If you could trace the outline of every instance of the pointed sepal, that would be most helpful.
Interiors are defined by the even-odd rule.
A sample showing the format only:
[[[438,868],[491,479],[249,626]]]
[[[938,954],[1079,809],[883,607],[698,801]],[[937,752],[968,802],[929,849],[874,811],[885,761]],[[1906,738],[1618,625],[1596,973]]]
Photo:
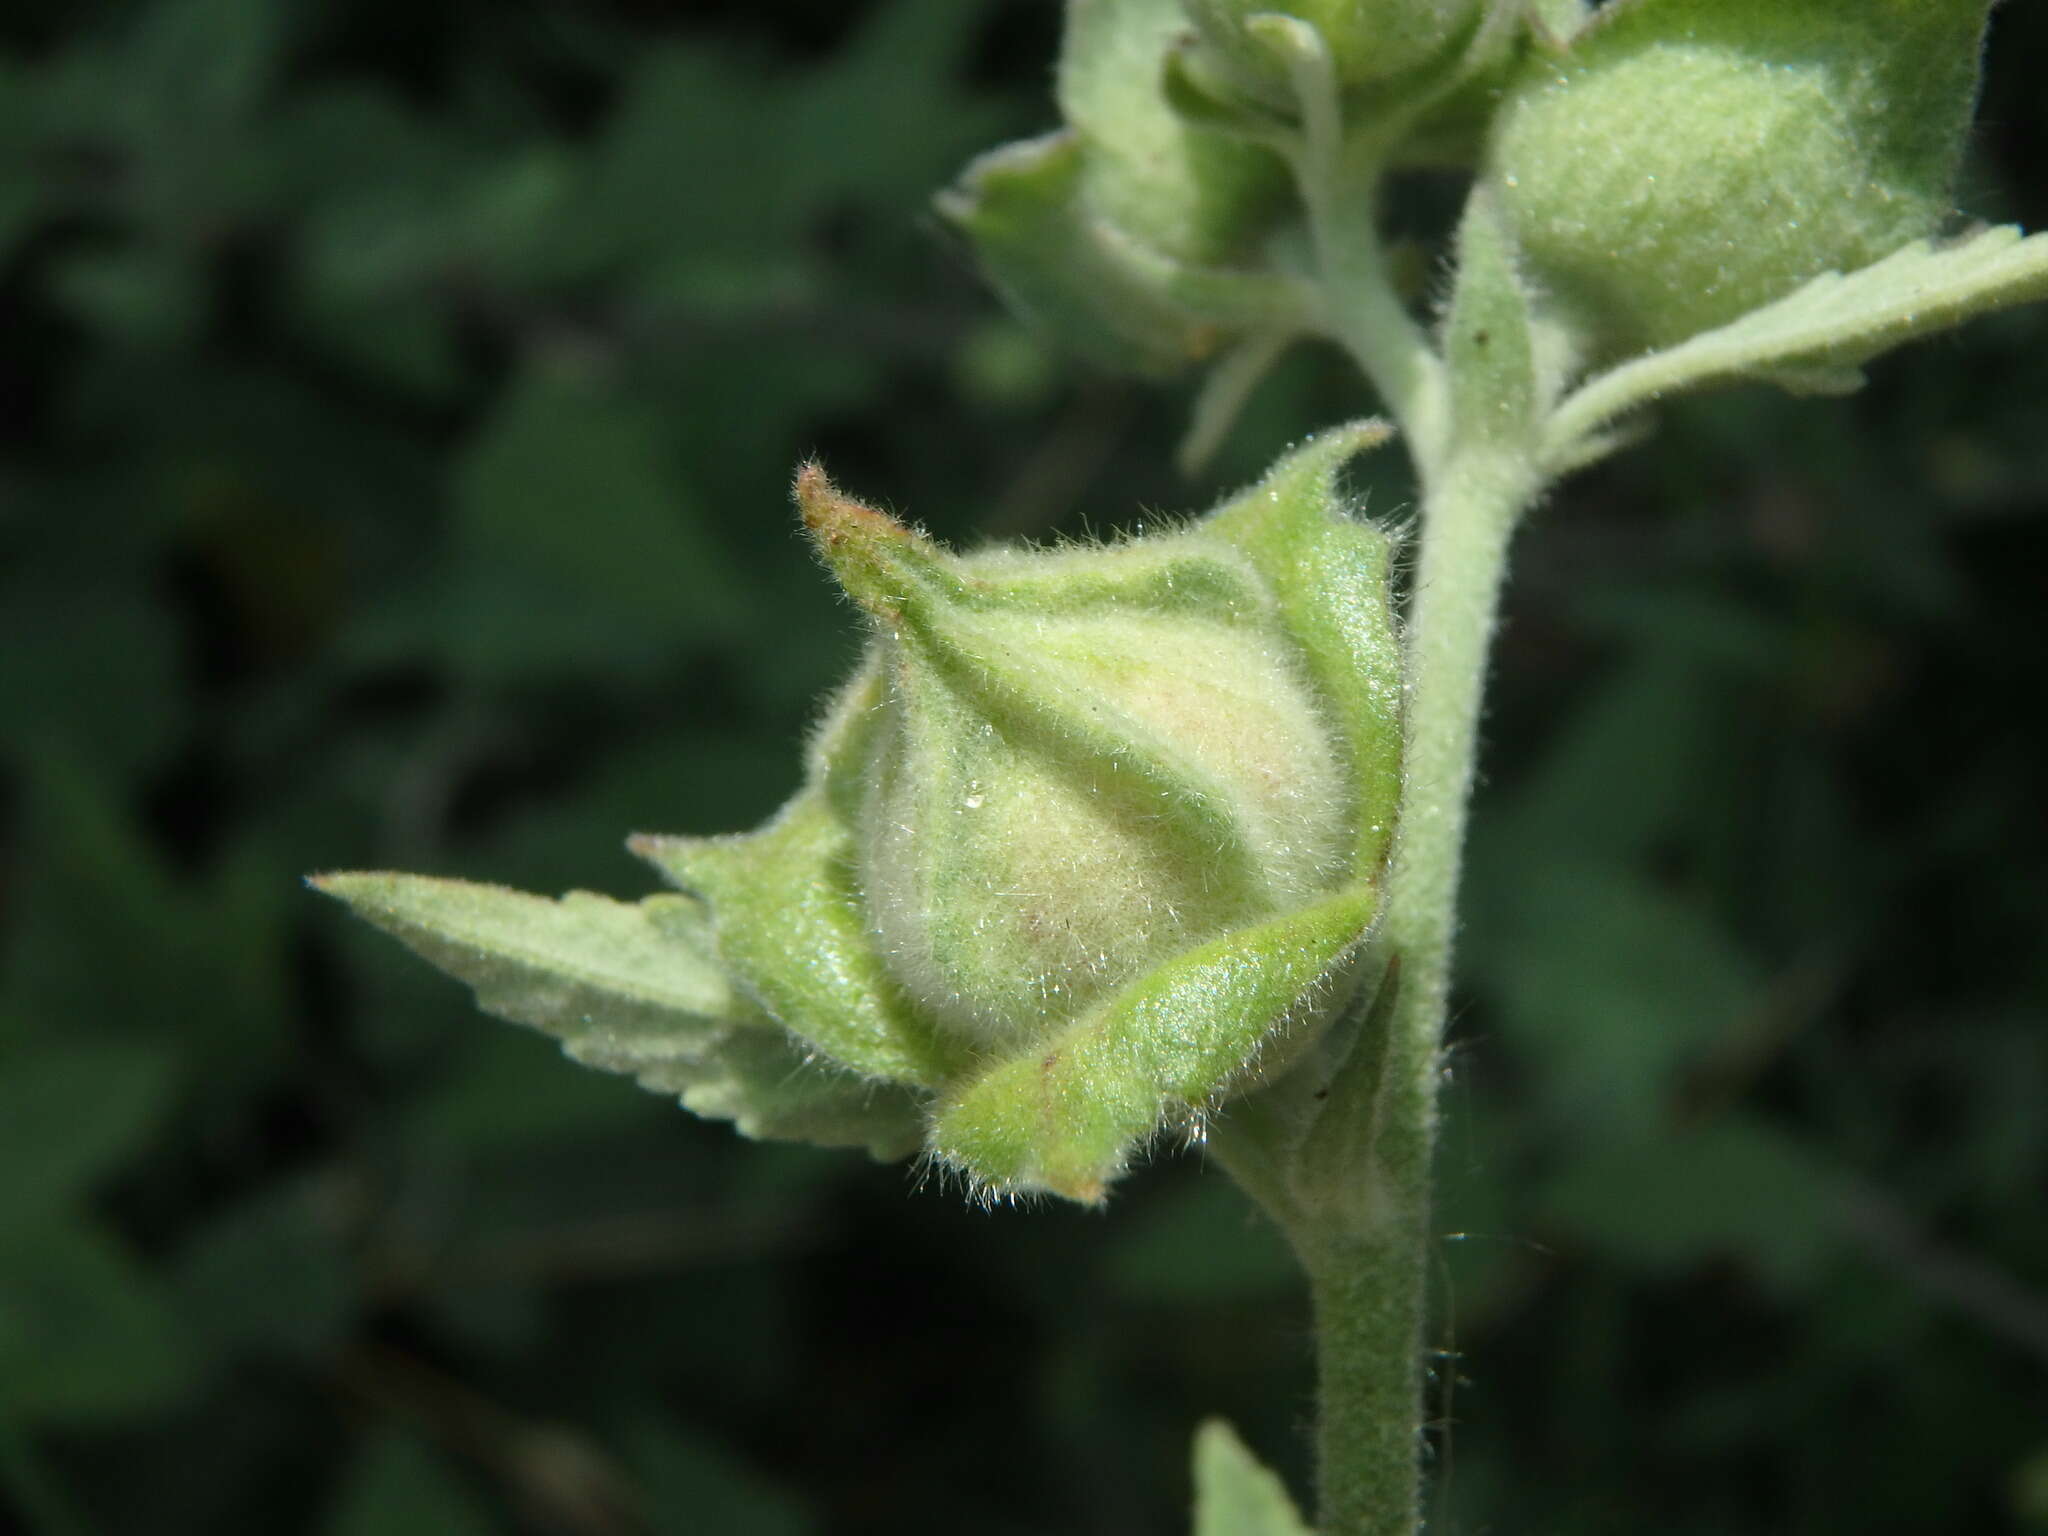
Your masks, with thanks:
[[[1154,969],[1102,1008],[1041,1045],[1015,1054],[939,1103],[928,1143],[935,1158],[965,1174],[976,1188],[997,1197],[1043,1189],[1083,1203],[1096,1203],[1148,1139],[1165,1129],[1198,1130],[1203,1111],[1295,1044],[1291,1029],[1309,1030],[1343,1000],[1352,980],[1342,962],[1363,943],[1378,913],[1378,886],[1364,882],[1328,900],[1200,946]]]

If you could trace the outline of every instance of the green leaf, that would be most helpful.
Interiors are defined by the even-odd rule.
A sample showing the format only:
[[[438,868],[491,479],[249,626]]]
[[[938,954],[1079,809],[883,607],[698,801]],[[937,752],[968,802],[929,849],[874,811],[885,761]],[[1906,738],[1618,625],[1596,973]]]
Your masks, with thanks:
[[[168,1054],[157,1046],[113,1040],[62,1044],[13,1056],[0,1080],[0,1228],[54,1212],[122,1162],[155,1128],[170,1100],[173,1083]]]
[[[781,1031],[753,1030],[736,1033],[718,1052],[717,1072],[678,1087],[683,1104],[698,1115],[732,1121],[742,1133],[756,1139],[800,1140],[824,1146],[861,1146],[880,1160],[893,1160],[913,1154],[923,1140],[923,1096],[903,1086],[866,1080],[822,1060],[806,1058]]]
[[[360,1456],[324,1526],[325,1536],[488,1536],[494,1525],[477,1502],[426,1446],[412,1439],[393,1435],[378,1439]]]
[[[158,246],[130,246],[108,251],[81,251],[54,265],[49,280],[53,299],[78,322],[104,332],[109,343],[142,349],[173,349],[190,344],[207,321],[208,296],[202,271],[181,253]]]
[[[882,1092],[808,1061],[773,1021],[731,987],[714,959],[702,904],[687,896],[660,894],[633,905],[578,891],[556,901],[495,886],[412,875],[362,873],[318,876],[311,882],[475,990],[482,1009],[554,1035],[572,1058],[594,1067],[630,1075],[654,1091],[673,1093],[692,1111],[731,1121],[745,1134],[869,1146],[879,1157],[899,1156],[917,1141],[916,1116],[907,1096]]]
[[[1840,1242],[1841,1180],[1809,1151],[1763,1123],[1739,1116],[1684,1135],[1598,1142],[1574,1160],[1550,1184],[1542,1204],[1551,1221],[1576,1232],[1618,1259],[1654,1271],[1682,1270],[1726,1253],[1745,1257],[1778,1283],[1790,1285],[1807,1279]]]
[[[730,1452],[661,1417],[652,1417],[626,1431],[624,1451],[645,1492],[652,1529],[664,1531],[703,1531],[748,1536],[810,1536],[820,1525],[796,1494],[776,1485]]]
[[[294,8],[277,0],[169,0],[144,9],[142,19],[129,38],[124,84],[137,99],[128,106],[134,112],[144,103],[166,123],[189,120],[233,120],[247,116],[270,88],[281,69],[294,20]]]
[[[1292,1294],[1299,1281],[1299,1266],[1276,1225],[1249,1206],[1227,1180],[1205,1177],[1179,1183],[1118,1226],[1115,1244],[1103,1269],[1103,1280],[1115,1295],[1143,1308],[1213,1307],[1254,1302],[1264,1304]]]
[[[1491,993],[1505,1036],[1524,1054],[1547,1113],[1556,1125],[1578,1135],[1641,1136],[1663,1120],[1682,1071],[1752,1019],[1764,993],[1757,966],[1700,901],[1666,889],[1623,864],[1573,857],[1551,844],[1495,844],[1479,869],[1474,889],[1485,890],[1488,869],[1501,874],[1492,889],[1513,892],[1512,902],[1473,919],[1472,980]]]
[[[1198,1427],[1193,1446],[1193,1470],[1195,1489],[1194,1536],[1312,1536],[1309,1528],[1278,1477],[1258,1461],[1226,1421],[1211,1418]]]
[[[356,1272],[341,1238],[347,1197],[330,1182],[293,1180],[281,1187],[267,1187],[200,1226],[174,1260],[173,1274],[180,1314],[216,1350],[269,1353],[311,1363],[336,1342],[353,1319],[358,1297]]]
[[[452,487],[459,540],[455,601],[451,606],[451,640],[459,660],[473,671],[501,672],[511,666],[558,667],[695,645],[722,631],[735,615],[730,564],[703,519],[690,516],[685,482],[671,456],[672,430],[646,402],[599,387],[566,371],[536,369],[515,385],[480,434],[455,461]]]
[[[473,986],[485,1011],[556,1034],[574,1046],[599,1054],[613,1049],[648,1059],[705,1049],[736,1020],[739,1006],[703,942],[703,919],[697,903],[678,895],[653,896],[635,906],[588,892],[573,892],[558,901],[491,885],[407,874],[340,873],[311,877],[310,884],[398,938],[441,969]]]
[[[140,1266],[111,1234],[90,1223],[38,1222],[0,1227],[0,1414],[28,1422],[83,1423],[152,1412],[173,1401],[195,1383],[198,1363],[185,1329]]]
[[[1726,325],[1597,375],[1562,403],[1545,430],[1540,452],[1553,470],[1583,460],[1586,443],[1617,416],[1675,394],[1742,380],[1773,381],[1807,392],[1856,386],[1861,365],[1884,351],[1988,312],[2048,297],[2048,235],[2024,236],[2015,226],[1996,226],[1954,242],[1917,241],[1856,272],[1822,274],[1785,297]]]

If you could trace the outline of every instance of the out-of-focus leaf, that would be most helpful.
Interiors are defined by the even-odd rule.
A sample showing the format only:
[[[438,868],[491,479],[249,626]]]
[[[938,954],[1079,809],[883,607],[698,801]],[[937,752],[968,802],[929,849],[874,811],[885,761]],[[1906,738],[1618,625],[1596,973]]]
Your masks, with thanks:
[[[1504,1031],[1535,1075],[1553,1124],[1604,1137],[1637,1136],[1663,1121],[1679,1071],[1717,1041],[1740,1029],[1762,998],[1757,970],[1706,910],[1615,864],[1572,861],[1561,852],[1548,862],[1519,861],[1511,884],[1498,892],[1471,953],[1475,978],[1489,991]]]
[[[1001,115],[963,86],[960,67],[986,18],[974,8],[945,0],[890,0],[874,7],[840,53],[791,85],[786,101],[772,116],[786,146],[781,156],[799,209],[825,209],[850,202],[909,215],[947,175],[961,155],[1000,132]]]
[[[293,878],[259,841],[238,841],[221,850],[206,878],[178,876],[99,777],[99,765],[52,743],[30,760],[25,780],[28,836],[21,868],[24,900],[0,954],[0,996],[32,1022],[90,1019],[96,1029],[110,1023],[146,1026],[151,1040],[184,1056],[187,1092],[215,1103],[233,1096],[277,1067],[283,1048],[285,916],[274,895]]]
[[[101,582],[64,569],[30,569],[29,583],[0,592],[10,628],[38,637],[36,645],[16,647],[0,670],[0,718],[7,724],[7,756],[35,742],[55,738],[76,742],[112,775],[123,777],[145,767],[164,752],[175,731],[180,701],[176,675],[176,632],[168,612],[139,578]]]
[[[1118,1232],[1105,1272],[1109,1283],[1120,1295],[1145,1304],[1207,1305],[1288,1295],[1298,1280],[1298,1267],[1275,1226],[1253,1212],[1241,1195],[1224,1180],[1207,1178],[1185,1183],[1147,1207]]]
[[[181,119],[224,120],[240,117],[255,107],[278,73],[294,10],[287,0],[167,0],[145,8],[127,42],[125,81],[138,109],[145,104],[161,115],[159,123]]]
[[[643,403],[615,398],[563,375],[537,372],[515,387],[456,465],[453,486],[457,539],[451,650],[464,670],[493,676],[511,671],[608,664],[614,656],[660,654],[725,633],[735,615],[735,594],[742,586],[702,519],[690,516],[688,493],[666,449],[670,435]]]
[[[33,171],[33,150],[36,133],[37,104],[31,74],[7,56],[0,55],[0,262],[10,257],[17,243],[31,230],[43,211],[44,196]]]
[[[151,350],[188,344],[206,321],[208,299],[201,272],[180,254],[157,245],[75,254],[54,269],[50,279],[54,298],[77,319],[106,333],[117,343]]]
[[[2045,1445],[2015,1467],[2010,1480],[2010,1500],[2014,1513],[2026,1529],[2032,1531],[2048,1531],[2048,1445]]]
[[[1567,857],[1577,860],[1608,859],[1623,865],[1650,851],[1693,808],[1702,778],[1720,764],[1714,732],[1725,728],[1723,696],[1711,671],[1689,656],[1662,649],[1630,658],[1602,683],[1556,734],[1545,756],[1526,781],[1498,835],[1513,846],[1509,856],[1524,863]]]
[[[501,1030],[475,1018],[462,1018],[459,1051],[437,1053],[446,1066],[441,1082],[431,1088],[417,1081],[405,1113],[406,1140],[414,1146],[457,1149],[468,1159],[517,1154],[522,1147],[619,1130],[638,1111],[658,1114],[664,1107],[611,1074],[565,1072],[556,1044],[519,1031]],[[394,969],[406,977],[425,970],[409,963],[378,967],[366,951],[360,969]],[[435,997],[445,1004],[445,989],[429,978]],[[421,1062],[410,1064],[416,1075],[426,1066]]]
[[[297,1181],[264,1191],[217,1216],[196,1231],[175,1262],[173,1274],[180,1314],[218,1351],[256,1350],[310,1359],[340,1335],[356,1304],[355,1279],[342,1246],[330,1191],[316,1183]]]
[[[408,1437],[387,1436],[376,1440],[359,1456],[322,1528],[325,1536],[488,1536],[496,1527],[483,1507],[424,1445]]]
[[[170,1100],[173,1083],[168,1052],[161,1046],[111,1039],[69,1042],[11,1052],[0,1075],[0,1230],[50,1215],[119,1165],[154,1130]]]
[[[1550,1183],[1542,1202],[1549,1220],[1632,1266],[1669,1273],[1724,1255],[1744,1259],[1776,1283],[1788,1287],[1809,1280],[1840,1240],[1839,1212],[1844,1191],[1837,1177],[1813,1154],[1760,1121],[1737,1116],[1694,1132],[1635,1140],[1602,1140],[1582,1150]]]
[[[80,1424],[161,1410],[195,1383],[198,1358],[181,1324],[145,1272],[114,1238],[89,1222],[52,1220],[0,1226],[0,1413],[21,1421]]]
[[[1195,1495],[1194,1536],[1313,1536],[1277,1475],[1263,1466],[1224,1420],[1210,1418],[1197,1429],[1193,1453]]]
[[[697,1530],[743,1536],[808,1536],[820,1527],[799,1497],[770,1483],[730,1455],[662,1419],[649,1419],[635,1426],[628,1435],[628,1455],[646,1493],[651,1527],[663,1531]]]

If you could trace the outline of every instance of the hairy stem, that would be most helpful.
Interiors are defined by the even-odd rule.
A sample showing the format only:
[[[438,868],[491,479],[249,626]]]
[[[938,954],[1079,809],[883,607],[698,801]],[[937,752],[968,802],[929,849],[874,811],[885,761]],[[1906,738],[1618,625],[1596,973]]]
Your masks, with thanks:
[[[1319,1339],[1321,1536],[1413,1536],[1419,1525],[1418,1435],[1421,1424],[1431,1171],[1458,884],[1489,648],[1510,533],[1539,486],[1534,469],[1519,453],[1454,452],[1424,503],[1420,556],[1409,618],[1410,714],[1400,833],[1380,933],[1387,952],[1400,958],[1401,978],[1376,1083],[1372,1167],[1358,1171],[1377,1185],[1378,1218],[1365,1230],[1296,1239],[1310,1271]]]
[[[1349,353],[1380,395],[1405,435],[1413,458],[1426,475],[1438,460],[1447,426],[1447,393],[1441,361],[1392,286],[1377,223],[1376,175],[1394,125],[1381,125],[1380,132],[1347,139],[1335,67],[1324,39],[1313,26],[1290,18],[1267,15],[1249,24],[1253,33],[1286,64],[1300,108],[1302,132],[1292,154],[1293,166],[1313,241],[1327,334]]]
[[[1432,1157],[1459,874],[1489,649],[1510,532],[1543,483],[1531,442],[1488,442],[1485,424],[1456,421],[1448,367],[1392,286],[1372,195],[1392,124],[1347,135],[1332,58],[1319,32],[1300,20],[1267,15],[1247,26],[1287,66],[1300,108],[1300,135],[1291,155],[1313,238],[1326,333],[1346,349],[1400,424],[1423,490],[1419,561],[1407,618],[1408,718],[1400,826],[1375,947],[1400,975],[1392,1007],[1374,1017],[1354,1049],[1371,1053],[1366,1071],[1340,1070],[1307,1122],[1364,1127],[1337,1161],[1310,1149],[1321,1130],[1294,1134],[1300,1114],[1248,1115],[1224,1146],[1242,1181],[1284,1226],[1310,1277],[1319,1349],[1319,1536],[1414,1536],[1421,1523],[1419,1464]]]

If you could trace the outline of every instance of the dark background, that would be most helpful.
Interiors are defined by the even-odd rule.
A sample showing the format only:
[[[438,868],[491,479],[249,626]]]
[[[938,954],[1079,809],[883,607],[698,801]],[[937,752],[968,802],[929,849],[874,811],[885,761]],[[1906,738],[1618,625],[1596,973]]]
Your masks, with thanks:
[[[1186,394],[1083,376],[1008,322],[924,209],[972,152],[1050,124],[1051,3],[11,1],[0,31],[0,1528],[75,1533],[1178,1532],[1187,1441],[1199,1416],[1224,1413],[1301,1488],[1308,1321],[1286,1257],[1222,1178],[1170,1158],[1121,1187],[1109,1211],[984,1212],[857,1155],[748,1144],[472,1011],[466,993],[298,887],[302,871],[368,864],[631,895],[653,883],[620,849],[626,832],[744,828],[793,788],[803,725],[854,649],[854,625],[795,536],[784,487],[800,455],[951,538],[1072,530],[1209,502],[1302,432],[1367,404],[1334,357],[1293,357],[1199,484],[1167,468]],[[1673,410],[1652,445],[1564,486],[1522,539],[1489,724],[1443,1163],[1437,1530],[1476,1533],[2048,1532],[2048,741],[2048,314],[2002,316],[1891,359],[1849,400],[1738,393]],[[2043,6],[2001,12],[1966,206],[2048,227]],[[1377,512],[1405,509],[1398,457],[1361,470]],[[1420,225],[1450,189],[1421,184],[1398,207]]]

